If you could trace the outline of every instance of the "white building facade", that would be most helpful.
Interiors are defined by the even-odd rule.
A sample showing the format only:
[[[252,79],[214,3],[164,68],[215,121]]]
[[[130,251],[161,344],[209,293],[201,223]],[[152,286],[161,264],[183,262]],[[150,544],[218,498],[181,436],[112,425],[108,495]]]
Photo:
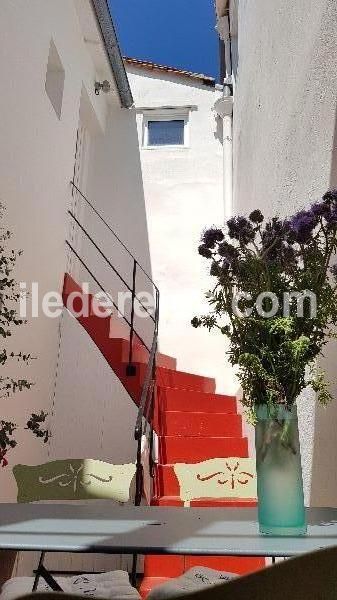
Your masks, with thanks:
[[[161,292],[159,342],[161,352],[178,358],[178,369],[217,378],[217,391],[235,393],[236,388],[231,369],[226,360],[224,338],[220,334],[211,336],[205,331],[193,329],[190,325],[191,318],[196,314],[207,312],[208,306],[203,300],[203,291],[210,289],[214,281],[207,274],[205,261],[198,254],[197,250],[202,230],[214,224],[224,223],[225,214],[223,196],[223,140],[222,121],[213,107],[222,95],[222,89],[212,78],[140,60],[126,59],[126,67],[135,103],[143,179],[153,277]]]

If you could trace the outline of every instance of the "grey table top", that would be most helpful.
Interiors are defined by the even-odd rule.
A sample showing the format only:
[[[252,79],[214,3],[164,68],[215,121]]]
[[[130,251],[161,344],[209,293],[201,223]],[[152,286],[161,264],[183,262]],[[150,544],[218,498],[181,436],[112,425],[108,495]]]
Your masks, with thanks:
[[[295,538],[269,537],[259,536],[256,509],[147,507],[117,506],[106,500],[97,504],[0,504],[0,549],[117,553],[162,554],[286,556],[293,556],[326,547],[337,546],[337,509],[324,508],[307,510],[308,520],[308,536]]]

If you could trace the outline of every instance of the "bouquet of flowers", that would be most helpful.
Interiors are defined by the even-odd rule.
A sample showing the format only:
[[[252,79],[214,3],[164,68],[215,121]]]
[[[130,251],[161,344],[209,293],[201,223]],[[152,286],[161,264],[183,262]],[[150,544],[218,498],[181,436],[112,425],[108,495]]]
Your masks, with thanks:
[[[323,373],[315,367],[315,360],[321,353],[330,336],[334,336],[333,327],[337,321],[337,266],[332,265],[337,246],[337,190],[327,192],[322,199],[287,219],[276,217],[266,221],[260,210],[255,210],[247,217],[237,216],[230,219],[225,228],[211,228],[203,233],[198,253],[210,261],[210,273],[215,279],[215,286],[206,294],[212,310],[209,314],[192,318],[193,327],[206,326],[209,330],[216,328],[229,338],[229,361],[238,367],[238,377],[243,390],[243,402],[253,418],[257,407],[263,404],[271,407],[281,405],[290,410],[303,388],[310,384],[317,393],[319,401],[325,405],[332,398]]]

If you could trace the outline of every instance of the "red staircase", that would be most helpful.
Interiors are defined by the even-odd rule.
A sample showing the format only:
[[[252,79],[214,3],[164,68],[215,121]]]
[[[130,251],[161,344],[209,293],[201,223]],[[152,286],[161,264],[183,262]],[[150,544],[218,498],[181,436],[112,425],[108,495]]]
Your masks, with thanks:
[[[215,394],[215,383],[213,379],[176,370],[176,360],[158,352],[156,359],[156,385],[154,415],[154,429],[158,436],[159,464],[155,466],[152,505],[163,506],[184,506],[180,497],[179,484],[174,472],[173,464],[178,462],[195,463],[213,458],[248,457],[248,443],[242,432],[242,418],[237,412],[236,397]],[[122,383],[134,402],[139,405],[149,354],[136,340],[133,345],[133,363],[136,373],[132,376],[127,374],[129,351],[129,340],[123,337],[118,321],[109,316],[102,318],[95,316],[89,309],[89,316],[77,318],[88,333]],[[192,566],[202,565],[217,569],[241,573],[247,573],[265,567],[265,559],[250,557],[241,558],[229,557],[150,556],[145,558],[144,577],[140,590],[143,598],[155,586],[172,577],[178,576]],[[190,506],[251,506],[256,504],[255,499],[206,499],[192,501]],[[66,306],[69,295],[73,292],[81,292],[81,287],[67,274],[64,281],[63,300]],[[81,307],[81,300],[73,303],[75,310],[79,311]],[[89,296],[89,308],[93,300]]]

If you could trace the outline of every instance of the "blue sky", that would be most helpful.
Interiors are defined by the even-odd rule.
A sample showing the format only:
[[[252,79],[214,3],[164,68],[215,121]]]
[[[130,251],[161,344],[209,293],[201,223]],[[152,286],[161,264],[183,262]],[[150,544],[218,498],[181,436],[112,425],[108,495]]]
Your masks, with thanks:
[[[122,54],[136,58],[143,59],[198,72],[218,78],[218,38],[214,29],[215,23],[215,16],[213,0],[108,0],[120,42]]]

